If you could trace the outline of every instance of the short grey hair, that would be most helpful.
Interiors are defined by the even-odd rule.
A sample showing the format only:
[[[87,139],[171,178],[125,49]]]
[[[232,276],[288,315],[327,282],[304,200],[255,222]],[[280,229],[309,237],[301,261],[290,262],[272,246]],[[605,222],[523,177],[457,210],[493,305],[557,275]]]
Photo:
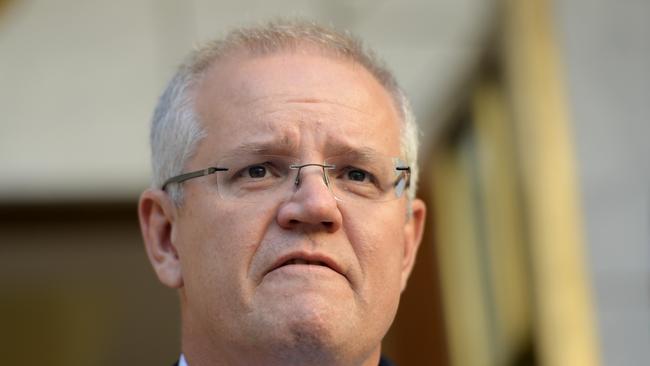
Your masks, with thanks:
[[[346,32],[342,32],[311,22],[299,20],[278,20],[262,25],[236,29],[227,34],[225,38],[208,42],[195,49],[178,69],[161,96],[155,109],[151,126],[152,180],[152,187],[161,188],[166,179],[183,173],[185,165],[195,152],[200,140],[206,135],[195,110],[195,88],[213,64],[225,56],[240,51],[261,55],[301,49],[301,46],[316,46],[317,50],[358,63],[367,69],[389,93],[402,120],[400,142],[403,157],[411,168],[411,185],[408,191],[409,201],[415,197],[418,178],[418,129],[408,100],[392,74],[376,56],[373,51],[363,46],[360,40]],[[181,185],[173,184],[167,187],[168,192],[176,205],[181,205],[183,196]]]

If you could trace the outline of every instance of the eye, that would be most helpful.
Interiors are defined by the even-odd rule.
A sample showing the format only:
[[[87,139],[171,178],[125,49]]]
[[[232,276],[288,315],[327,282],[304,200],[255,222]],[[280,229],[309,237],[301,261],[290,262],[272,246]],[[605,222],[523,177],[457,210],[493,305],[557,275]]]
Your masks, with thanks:
[[[356,169],[352,170],[347,171],[347,178],[353,181],[363,182],[364,181],[368,178],[368,174],[361,170]]]
[[[354,166],[348,166],[343,169],[338,176],[343,182],[347,182],[351,184],[361,185],[376,184],[378,183],[375,175],[368,170],[359,168]]]
[[[265,166],[259,165],[254,165],[256,166],[252,166],[248,167],[247,172],[248,176],[252,178],[261,178],[265,177],[267,172],[267,168]]]
[[[279,156],[240,156],[232,157],[230,161],[221,164],[232,168],[232,173],[227,175],[223,174],[219,182],[222,190],[233,190],[239,192],[254,190],[266,189],[270,188],[274,185],[284,182],[287,177],[287,171],[288,167],[287,158]]]
[[[232,177],[232,179],[237,180],[241,180],[249,182],[256,181],[261,181],[280,176],[279,175],[279,171],[274,167],[272,163],[268,162],[261,163],[257,163],[244,166],[236,171],[236,172]]]

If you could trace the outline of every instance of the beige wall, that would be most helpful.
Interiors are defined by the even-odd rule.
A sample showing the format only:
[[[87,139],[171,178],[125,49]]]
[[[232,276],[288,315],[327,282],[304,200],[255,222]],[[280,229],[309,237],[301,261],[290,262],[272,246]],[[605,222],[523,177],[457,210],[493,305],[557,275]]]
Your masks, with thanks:
[[[195,41],[209,39],[231,27],[280,15],[302,15],[357,32],[383,55],[411,96],[422,120],[431,115],[446,90],[480,47],[481,31],[487,17],[489,2],[481,0],[462,0],[412,1],[406,6],[396,1],[262,1],[160,0],[116,1],[80,0],[9,0],[0,10],[0,169],[0,202],[101,200],[132,199],[149,183],[148,124],[156,100],[176,66]]]

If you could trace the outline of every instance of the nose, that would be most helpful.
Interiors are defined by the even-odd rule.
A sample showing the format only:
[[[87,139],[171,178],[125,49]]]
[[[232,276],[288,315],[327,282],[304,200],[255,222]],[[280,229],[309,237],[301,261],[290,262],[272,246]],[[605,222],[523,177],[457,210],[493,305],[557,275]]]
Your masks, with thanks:
[[[342,222],[342,216],[337,201],[328,187],[323,174],[323,168],[319,166],[305,166],[297,172],[298,176],[293,185],[293,194],[279,207],[277,217],[278,224],[285,229],[302,229],[308,231],[314,231],[323,230],[327,232],[334,232],[340,229]]]

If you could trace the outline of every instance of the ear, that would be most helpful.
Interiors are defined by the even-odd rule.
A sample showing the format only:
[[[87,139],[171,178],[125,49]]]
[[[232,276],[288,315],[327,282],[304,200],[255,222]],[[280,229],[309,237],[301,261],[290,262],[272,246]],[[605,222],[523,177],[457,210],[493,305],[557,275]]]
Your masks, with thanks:
[[[412,212],[405,225],[404,230],[404,253],[402,263],[402,267],[401,290],[404,291],[409,277],[415,262],[416,254],[422,239],[426,214],[426,207],[423,201],[419,199],[414,199],[411,204]]]
[[[176,215],[176,208],[170,198],[164,191],[157,189],[147,189],[141,194],[138,207],[138,212],[141,230],[143,237],[146,250],[148,257],[160,281],[165,285],[172,288],[180,288],[183,284],[181,266],[177,250],[174,244],[173,234],[174,223]]]

